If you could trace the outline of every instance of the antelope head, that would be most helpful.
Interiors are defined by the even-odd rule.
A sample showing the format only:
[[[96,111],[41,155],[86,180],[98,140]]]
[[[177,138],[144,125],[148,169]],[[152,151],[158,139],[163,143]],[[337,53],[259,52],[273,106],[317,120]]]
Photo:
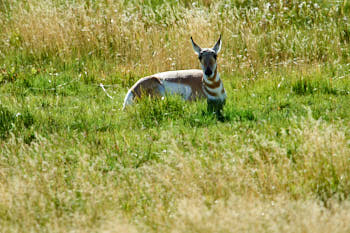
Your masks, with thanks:
[[[192,45],[195,52],[198,56],[199,60],[200,61],[202,70],[206,77],[211,78],[215,75],[217,67],[217,56],[221,48],[221,34],[220,36],[213,48],[200,48],[193,40],[191,36],[191,39]]]

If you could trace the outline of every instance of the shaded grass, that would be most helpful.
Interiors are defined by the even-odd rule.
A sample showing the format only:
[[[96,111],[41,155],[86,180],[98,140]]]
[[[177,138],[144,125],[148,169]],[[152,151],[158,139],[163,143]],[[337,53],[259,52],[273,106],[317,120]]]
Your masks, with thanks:
[[[12,112],[5,107],[4,108],[1,104],[0,107],[0,136],[2,139],[6,139],[12,131],[21,131],[25,129],[30,129],[30,128],[34,123],[34,119],[29,110],[24,108],[22,113],[19,112],[17,113]],[[30,132],[30,136],[25,135],[24,138],[26,143],[29,143],[32,139],[33,136]]]

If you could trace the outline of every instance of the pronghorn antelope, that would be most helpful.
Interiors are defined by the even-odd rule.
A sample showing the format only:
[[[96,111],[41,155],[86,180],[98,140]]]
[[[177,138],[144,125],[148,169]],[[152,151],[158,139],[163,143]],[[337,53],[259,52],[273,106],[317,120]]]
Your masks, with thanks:
[[[221,48],[221,34],[219,39],[213,48],[201,48],[195,43],[191,37],[192,46],[200,61],[202,70],[193,69],[191,70],[183,70],[163,72],[142,78],[135,83],[128,91],[124,99],[123,110],[128,105],[132,104],[135,98],[139,98],[143,95],[156,96],[164,96],[167,94],[177,94],[181,96],[186,100],[194,100],[203,98],[207,98],[208,110],[216,113],[218,117],[222,117],[221,112],[226,100],[226,93],[217,70],[217,55]]]

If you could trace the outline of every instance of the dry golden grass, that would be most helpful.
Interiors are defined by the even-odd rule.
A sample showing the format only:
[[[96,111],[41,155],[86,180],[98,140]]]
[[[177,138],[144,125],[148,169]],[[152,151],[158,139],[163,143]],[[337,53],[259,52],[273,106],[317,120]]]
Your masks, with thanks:
[[[341,17],[334,7],[321,8],[317,5],[309,4],[299,8],[286,2],[274,2],[269,5],[263,2],[257,2],[253,8],[238,8],[224,1],[214,2],[208,1],[204,6],[196,4],[190,7],[186,4],[178,4],[174,6],[169,3],[152,8],[148,5],[136,2],[122,3],[118,1],[107,1],[88,4],[84,1],[76,1],[72,4],[57,1],[44,1],[33,0],[25,2],[19,1],[13,5],[10,19],[5,21],[5,26],[2,34],[3,48],[16,46],[35,57],[47,57],[56,56],[66,59],[74,57],[95,56],[114,60],[116,64],[116,69],[121,72],[149,73],[166,70],[194,68],[198,66],[191,49],[189,39],[191,35],[202,47],[209,47],[214,44],[221,32],[223,36],[224,49],[220,60],[222,71],[231,72],[235,70],[248,67],[254,72],[264,67],[274,67],[279,65],[290,66],[307,63],[325,62],[337,57],[346,56],[345,52],[348,46],[342,28],[337,24],[342,24]],[[325,15],[326,10],[332,20],[327,19]],[[314,21],[306,21],[312,17]]]
[[[162,162],[146,164],[138,168],[124,168],[103,172],[108,160],[104,151],[107,147],[95,155],[89,145],[80,144],[78,150],[71,146],[83,140],[79,134],[71,140],[52,135],[50,140],[37,135],[38,140],[29,146],[12,136],[2,148],[1,170],[0,201],[2,220],[1,228],[6,232],[40,231],[61,232],[75,231],[80,232],[135,232],[139,231],[176,232],[343,232],[349,231],[350,207],[347,201],[339,202],[343,197],[332,194],[348,195],[349,185],[349,159],[350,149],[345,134],[346,130],[309,117],[303,120],[295,119],[289,133],[282,142],[278,142],[259,131],[252,131],[247,138],[241,138],[239,133],[221,139],[220,131],[232,131],[232,125],[220,125],[216,135],[209,135],[208,129],[201,129],[197,140],[205,144],[197,148],[187,134],[177,139],[172,131],[153,132],[158,144],[167,146],[161,157]],[[290,143],[299,143],[295,161],[287,157],[287,148]],[[136,139],[131,134],[127,138],[141,142],[148,139]],[[102,134],[99,138],[109,145],[110,139],[104,138]]]
[[[312,201],[293,201],[282,198],[277,198],[271,201],[260,201],[255,198],[243,197],[239,197],[232,195],[228,201],[218,201],[210,207],[206,205],[204,200],[196,199],[185,199],[180,202],[179,209],[172,232],[325,232],[346,232],[350,230],[348,222],[350,217],[349,212],[349,206],[340,206],[336,204],[330,209],[326,209],[316,202]]]
[[[156,16],[152,15],[153,12],[147,12],[142,13],[141,9],[135,9],[131,4],[127,5],[130,9],[126,11],[118,1],[111,4],[98,4],[97,9],[86,8],[84,1],[67,7],[59,7],[51,2],[29,1],[29,3],[21,3],[15,11],[13,16],[16,20],[11,21],[6,28],[3,35],[18,36],[22,46],[31,53],[36,55],[43,53],[47,55],[54,53],[59,56],[66,57],[80,57],[86,55],[104,55],[116,59],[117,67],[127,69],[137,73],[145,70],[154,71],[168,69],[197,67],[192,56],[188,56],[187,50],[191,49],[189,39],[192,34],[202,46],[213,46],[219,34],[213,36],[214,32],[203,36],[200,32],[205,31],[208,26],[208,19],[198,10],[193,12],[182,7],[183,12],[177,17],[174,12],[168,17],[170,22],[153,26],[152,22],[147,22],[148,18],[154,21]],[[164,14],[171,13],[168,9],[164,8]],[[176,25],[171,23],[176,21]]]

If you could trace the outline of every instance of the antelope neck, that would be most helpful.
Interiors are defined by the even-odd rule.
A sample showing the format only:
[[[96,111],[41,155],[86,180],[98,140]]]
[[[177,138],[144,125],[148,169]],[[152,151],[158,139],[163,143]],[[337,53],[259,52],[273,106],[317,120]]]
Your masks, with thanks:
[[[213,77],[210,78],[205,75],[205,72],[203,75],[202,81],[203,85],[203,89],[207,96],[207,98],[217,98],[225,94],[224,88],[223,88],[221,80],[217,72],[217,67],[214,72],[214,73]]]
[[[214,73],[213,77],[210,78],[206,76],[204,72],[203,73],[203,84],[208,87],[211,88],[215,88],[219,86],[220,86],[220,78],[217,80],[216,81],[217,77],[217,67],[214,72]]]
[[[208,76],[207,78],[208,80],[213,81],[216,79],[217,73],[217,67],[216,67],[214,72],[214,76],[210,78]]]

